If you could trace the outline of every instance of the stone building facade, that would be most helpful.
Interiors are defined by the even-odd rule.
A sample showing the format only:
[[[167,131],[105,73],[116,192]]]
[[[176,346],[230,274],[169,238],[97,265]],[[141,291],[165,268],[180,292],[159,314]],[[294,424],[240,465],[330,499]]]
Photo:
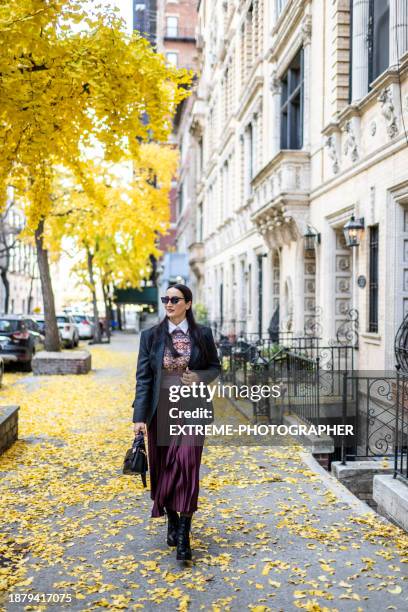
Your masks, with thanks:
[[[19,240],[18,235],[24,229],[25,221],[23,213],[14,203],[11,196],[8,204],[0,219],[0,313],[4,314],[6,310],[7,294],[8,296],[8,314],[29,314],[42,309],[42,295],[35,245]]]
[[[160,237],[159,247],[165,254],[159,263],[157,281],[159,295],[163,295],[169,285],[179,282],[188,282],[189,271],[187,250],[183,238],[181,246],[176,244],[176,238],[178,230],[185,238],[186,234],[183,230],[188,226],[188,212],[190,208],[190,197],[194,193],[193,176],[189,171],[190,165],[190,132],[188,127],[193,97],[184,100],[179,106],[173,121],[173,128],[168,145],[179,148],[180,154],[179,167],[170,192],[170,227],[167,235]],[[168,63],[173,64],[177,67],[191,70],[196,74],[197,64],[196,31],[197,15],[197,0],[158,0],[158,38],[157,51],[164,55]],[[164,309],[159,299],[158,308],[160,315],[164,314]]]
[[[358,367],[378,370],[394,366],[394,337],[408,309],[408,3],[404,0],[230,0],[201,0],[198,9],[197,43],[200,75],[187,124],[190,154],[187,172],[195,193],[189,198],[188,223],[179,225],[178,245],[189,250],[192,284],[208,308],[209,319],[226,333],[268,334],[273,327],[301,334],[316,334],[326,340],[353,333],[353,326],[359,325]],[[356,246],[347,246],[343,227],[353,218],[361,225]]]

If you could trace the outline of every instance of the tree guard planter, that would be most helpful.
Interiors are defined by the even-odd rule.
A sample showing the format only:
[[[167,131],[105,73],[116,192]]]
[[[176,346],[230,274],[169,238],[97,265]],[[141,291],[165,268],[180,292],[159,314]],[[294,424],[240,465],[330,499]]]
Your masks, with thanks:
[[[32,361],[32,370],[34,375],[53,375],[86,374],[91,370],[91,355],[87,350],[69,352],[65,351],[59,352],[41,351],[35,355]]]
[[[18,438],[18,416],[19,406],[5,406],[0,408],[0,455],[8,449]]]

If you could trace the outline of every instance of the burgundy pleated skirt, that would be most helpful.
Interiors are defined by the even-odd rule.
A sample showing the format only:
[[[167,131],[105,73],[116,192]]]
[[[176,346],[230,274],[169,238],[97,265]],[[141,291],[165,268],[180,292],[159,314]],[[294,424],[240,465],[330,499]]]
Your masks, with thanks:
[[[156,412],[148,428],[147,435],[151,493],[151,499],[154,501],[151,516],[155,517],[164,516],[164,508],[183,513],[191,513],[196,511],[199,491],[199,473],[204,442],[203,435],[199,439],[181,435],[172,438],[167,446],[158,446],[157,416]],[[168,389],[160,393],[159,407],[161,411],[169,409],[168,400]],[[163,427],[163,420],[160,416],[160,426]]]

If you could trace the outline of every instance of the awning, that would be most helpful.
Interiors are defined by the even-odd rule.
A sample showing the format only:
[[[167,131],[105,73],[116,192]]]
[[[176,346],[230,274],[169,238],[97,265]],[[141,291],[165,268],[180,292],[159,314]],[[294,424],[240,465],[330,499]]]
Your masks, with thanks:
[[[158,292],[157,287],[145,287],[141,289],[130,288],[126,289],[115,289],[114,296],[114,301],[118,304],[129,304],[152,305],[157,306],[158,298]]]

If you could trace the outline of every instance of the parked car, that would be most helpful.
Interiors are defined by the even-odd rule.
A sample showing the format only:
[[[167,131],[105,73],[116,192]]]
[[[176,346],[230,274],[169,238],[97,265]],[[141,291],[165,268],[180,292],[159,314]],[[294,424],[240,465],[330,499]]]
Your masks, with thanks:
[[[23,315],[0,315],[0,355],[5,362],[19,362],[25,371],[31,371],[31,361],[36,352],[44,348],[44,336],[40,331],[38,324],[33,318]]]
[[[72,313],[71,315],[74,321],[77,326],[79,333],[79,339],[89,339],[93,338],[94,334],[94,324],[91,320],[89,316],[84,314]]]
[[[32,315],[33,319],[35,320],[39,327],[40,331],[44,336],[45,337],[46,330],[45,323],[45,319],[44,315]],[[57,330],[59,331],[59,336],[61,347],[63,344],[63,342],[61,334],[61,330]]]
[[[31,316],[37,324],[39,328],[40,332],[44,337],[45,335],[45,319],[44,315],[39,314],[35,314]]]
[[[73,348],[79,345],[79,329],[72,315],[62,313],[62,314],[56,314],[57,324],[63,344],[69,348]]]

